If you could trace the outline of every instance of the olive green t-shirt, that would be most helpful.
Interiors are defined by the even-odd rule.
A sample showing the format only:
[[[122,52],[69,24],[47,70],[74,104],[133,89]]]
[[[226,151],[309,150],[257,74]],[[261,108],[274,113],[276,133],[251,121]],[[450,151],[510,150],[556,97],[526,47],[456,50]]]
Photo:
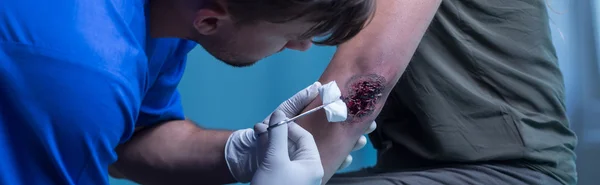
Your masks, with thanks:
[[[565,111],[563,78],[558,66],[557,57],[552,42],[545,0],[444,0],[407,69],[391,93],[378,119],[378,129],[370,136],[380,154],[389,147],[401,151],[394,154],[397,161],[384,161],[385,157],[379,157],[378,164],[394,165],[398,168],[412,168],[445,163],[472,163],[496,161],[510,161],[547,174],[566,184],[576,184],[576,179],[574,146],[578,143],[575,134],[570,130]]]

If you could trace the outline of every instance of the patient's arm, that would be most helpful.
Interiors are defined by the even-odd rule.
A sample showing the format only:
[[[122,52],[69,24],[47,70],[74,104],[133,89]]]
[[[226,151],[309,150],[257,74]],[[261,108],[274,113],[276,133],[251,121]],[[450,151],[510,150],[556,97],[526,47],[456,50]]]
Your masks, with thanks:
[[[378,0],[377,5],[377,10],[371,23],[360,33],[356,37],[339,47],[333,59],[318,81],[325,83],[335,80],[340,87],[345,101],[349,108],[349,116],[345,123],[337,124],[328,123],[323,112],[309,115],[297,121],[300,125],[312,133],[318,145],[325,172],[323,184],[328,181],[349,153],[359,137],[363,134],[379,112],[391,90],[402,74],[409,62],[442,0]],[[305,110],[321,105],[321,100],[317,99],[308,106]]]

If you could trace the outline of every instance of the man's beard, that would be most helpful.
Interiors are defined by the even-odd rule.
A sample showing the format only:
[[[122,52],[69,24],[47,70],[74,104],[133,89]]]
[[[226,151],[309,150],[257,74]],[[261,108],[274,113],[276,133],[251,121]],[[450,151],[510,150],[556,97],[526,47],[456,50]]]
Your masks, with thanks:
[[[226,60],[225,57],[214,57],[217,59],[233,67],[238,67],[240,68],[245,67],[249,67],[263,59],[257,60],[230,60],[232,59]],[[267,58],[280,52],[284,50],[282,50],[267,56],[264,58]],[[232,58],[237,58],[235,57],[229,57]]]
[[[210,50],[206,49],[207,52],[216,59],[230,66],[235,67],[239,67],[239,68],[252,66],[252,65],[258,61],[255,60],[241,60],[235,55],[231,53],[225,52],[219,52],[221,51],[214,52]]]
[[[239,68],[248,67],[249,67],[255,64],[258,61],[246,62],[239,61],[225,60],[220,58],[216,58],[219,60],[230,66]]]

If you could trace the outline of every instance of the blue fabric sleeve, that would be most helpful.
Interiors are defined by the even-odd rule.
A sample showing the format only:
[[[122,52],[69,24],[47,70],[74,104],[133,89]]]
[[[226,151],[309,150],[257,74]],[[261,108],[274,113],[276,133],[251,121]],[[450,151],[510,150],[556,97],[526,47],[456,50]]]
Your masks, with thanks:
[[[181,102],[181,98],[179,93],[177,87],[183,75],[187,58],[185,57],[180,59],[166,62],[162,67],[156,78],[152,83],[145,95],[142,104],[136,127],[142,127],[173,120],[184,120],[185,118]]]
[[[126,69],[132,64],[119,62],[109,62],[93,56],[68,53],[19,45],[0,44],[0,125],[0,163],[6,164],[0,168],[1,174],[15,174],[11,177],[22,177],[33,173],[35,178],[23,178],[24,182],[15,184],[43,184],[49,182],[63,182],[59,184],[107,184],[107,170],[98,167],[104,167],[117,159],[113,149],[132,133],[135,119],[141,101],[139,84],[135,78],[119,70]],[[27,171],[14,172],[19,169]]]

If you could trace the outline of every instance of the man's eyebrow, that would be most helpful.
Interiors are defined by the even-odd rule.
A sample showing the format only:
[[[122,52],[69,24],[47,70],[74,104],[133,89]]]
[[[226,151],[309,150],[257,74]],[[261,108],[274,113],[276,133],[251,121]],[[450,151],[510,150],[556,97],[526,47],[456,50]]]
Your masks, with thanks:
[[[303,34],[301,34],[297,36],[296,37],[297,40],[304,40],[313,39],[311,38],[316,37],[311,35],[312,34],[305,33]]]
[[[299,33],[295,38],[297,38],[299,40],[304,40],[311,39],[317,37],[324,37],[328,35],[327,33],[318,33],[318,30],[314,27],[308,30],[303,33]]]
[[[296,32],[294,33],[288,34],[288,38],[294,40],[304,40],[309,39],[313,37],[312,30],[308,30],[310,31],[307,31],[303,33]]]
[[[286,35],[286,38],[290,40],[303,40],[311,38],[307,33],[290,33]]]

